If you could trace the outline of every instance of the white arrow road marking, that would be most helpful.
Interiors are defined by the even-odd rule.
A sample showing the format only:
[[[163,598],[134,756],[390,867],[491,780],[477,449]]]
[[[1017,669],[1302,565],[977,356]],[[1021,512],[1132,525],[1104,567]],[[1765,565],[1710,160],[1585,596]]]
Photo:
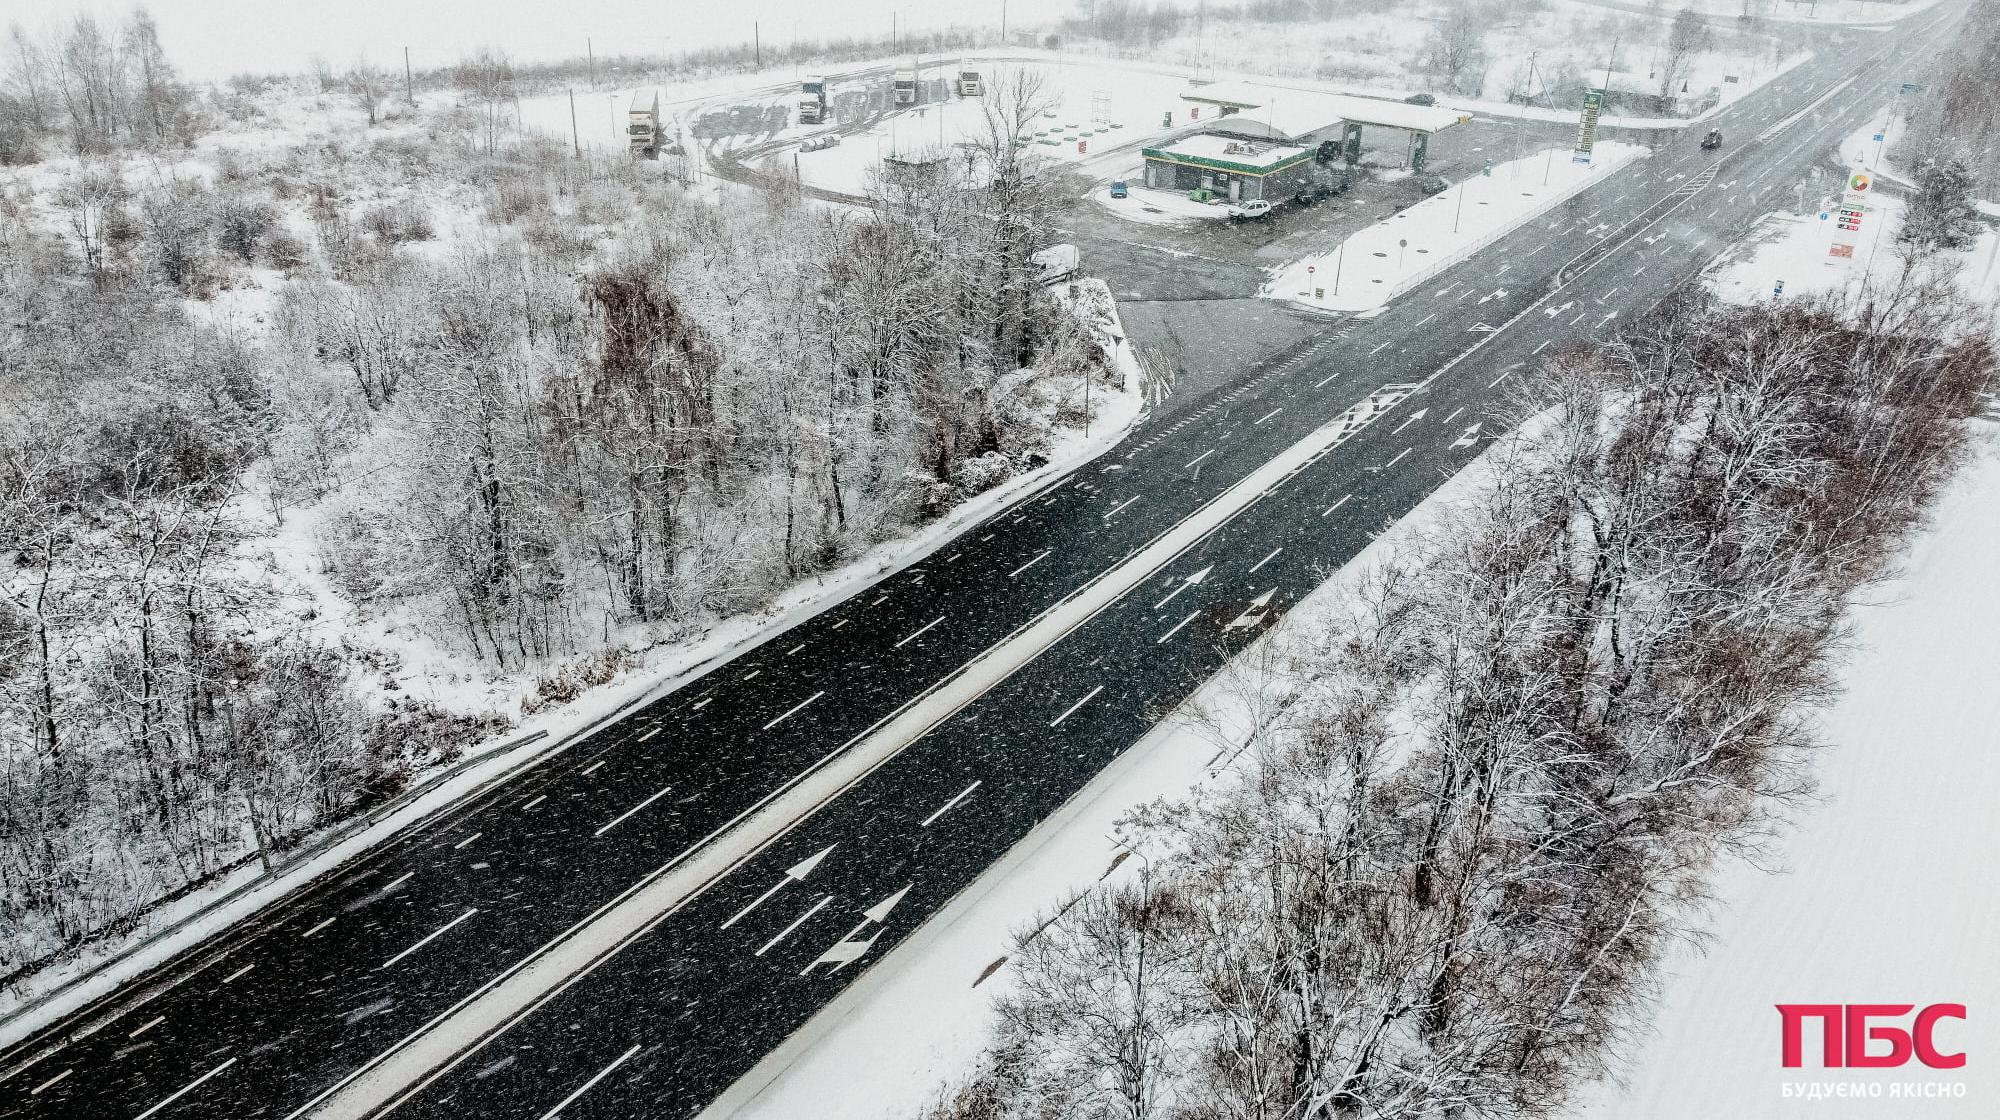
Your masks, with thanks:
[[[1509,293],[1504,289],[1496,289],[1495,291],[1483,296],[1476,303],[1482,304],[1497,298],[1505,298]]]
[[[814,904],[776,935],[755,951],[754,956],[760,957],[784,940],[812,916],[831,902],[833,896],[829,894],[823,896]]]
[[[869,923],[865,920],[851,931],[848,936],[837,942],[820,957],[803,968],[799,975],[804,976],[820,964],[833,964],[831,972],[836,972],[866,954],[880,934],[880,930],[863,941],[852,940],[853,934],[857,933]]]
[[[238,1058],[232,1057],[137,1116],[133,1120],[146,1120],[200,1085],[233,1065]]]
[[[1575,305],[1573,300],[1564,303],[1559,306],[1550,306],[1543,311],[1547,316],[1553,319],[1566,312]]]
[[[641,1048],[635,1044],[547,1112],[542,1115],[538,1120],[553,1120],[568,1106],[625,1062]]]
[[[1088,693],[1072,705],[1049,724],[1051,728],[1058,726],[1103,690],[1103,685],[1095,687]]]
[[[1427,408],[1418,410],[1407,417],[1403,423],[1393,430],[1391,434],[1398,434],[1411,425],[1423,419],[1427,414]]]
[[[1248,607],[1239,617],[1228,624],[1227,629],[1247,628],[1258,624],[1264,617],[1264,610],[1274,597],[1276,589],[1272,588],[1251,602]]]
[[[1616,318],[1619,314],[1615,311],[1608,314],[1597,324],[1597,328],[1601,328]]]
[[[1478,434],[1482,426],[1480,423],[1475,423],[1466,428],[1462,436],[1451,444],[1449,448],[1454,449],[1471,446],[1476,443]]]
[[[835,849],[836,845],[830,845],[787,869],[774,885],[718,927],[720,929],[728,929],[772,897],[781,889],[790,883],[802,881]]]
[[[927,827],[959,804],[982,784],[981,780],[976,780],[920,823],[920,827]]]
[[[1493,333],[1499,329],[1485,322],[1481,321],[1476,323],[1468,329],[1471,333]]]
[[[873,906],[863,911],[863,915],[871,921],[878,923],[885,923],[888,915],[913,887],[913,882],[896,891]]]
[[[1154,610],[1159,610],[1174,598],[1189,587],[1203,582],[1213,569],[1213,564],[1185,577],[1183,582],[1177,586],[1164,598],[1155,604]]]

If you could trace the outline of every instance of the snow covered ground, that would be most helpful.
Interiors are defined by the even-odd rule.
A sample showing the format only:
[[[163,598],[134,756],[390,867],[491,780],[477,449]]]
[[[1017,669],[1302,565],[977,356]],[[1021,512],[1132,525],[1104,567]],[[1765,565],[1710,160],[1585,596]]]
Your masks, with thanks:
[[[1243,670],[1222,672],[1137,743],[935,916],[704,1111],[702,1120],[906,1120],[917,1115],[970,1069],[991,1036],[993,1000],[1012,980],[1007,967],[988,972],[1009,953],[1015,934],[1036,924],[1067,897],[1137,868],[1116,839],[1117,822],[1133,808],[1159,798],[1178,796],[1219,769],[1246,735],[1262,695],[1285,688],[1284,680],[1261,674],[1260,654],[1332,606],[1370,567],[1442,517],[1489,477],[1490,447],[1484,456],[1456,475],[1314,591],[1233,663]]]
[[[1635,159],[1651,154],[1644,146],[1600,140],[1592,164],[1572,164],[1568,149],[1554,148],[1492,166],[1490,175],[1477,175],[1357,233],[1335,247],[1300,258],[1276,269],[1260,295],[1315,309],[1358,311],[1376,307],[1476,252]]]
[[[1987,439],[1982,457],[1964,474],[1895,582],[1878,587],[1859,610],[1844,695],[1824,718],[1831,748],[1816,761],[1822,802],[1802,809],[1776,872],[1739,862],[1720,875],[1708,952],[1685,952],[1671,964],[1653,1033],[1637,1043],[1626,1092],[1608,1085],[1575,1120],[1762,1118],[1972,1120],[2000,1115],[2000,957],[1993,951],[1993,931],[2000,926],[2000,895],[1992,890],[1994,853],[2000,852],[1999,722],[1992,702],[1995,667],[2000,665],[2000,583],[1993,580],[1993,558],[2000,548],[2000,439]],[[1962,1069],[1781,1069],[1777,1003],[1967,1004],[1968,1019],[1939,1026],[1941,1049],[1970,1055]],[[1965,1083],[1963,1098],[1798,1101],[1780,1096],[1787,1081]]]

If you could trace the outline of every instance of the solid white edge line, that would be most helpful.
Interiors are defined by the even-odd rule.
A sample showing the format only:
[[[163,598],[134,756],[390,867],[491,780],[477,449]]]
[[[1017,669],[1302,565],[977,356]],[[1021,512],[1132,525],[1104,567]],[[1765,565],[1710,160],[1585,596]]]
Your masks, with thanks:
[[[552,1120],[566,1107],[577,1099],[630,1058],[641,1046],[635,1044],[540,1118],[540,1120]]]

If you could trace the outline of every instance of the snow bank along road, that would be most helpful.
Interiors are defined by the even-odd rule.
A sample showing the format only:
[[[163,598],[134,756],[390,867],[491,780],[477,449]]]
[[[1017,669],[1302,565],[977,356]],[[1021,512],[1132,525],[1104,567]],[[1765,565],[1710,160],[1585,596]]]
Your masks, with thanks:
[[[215,1118],[338,1116],[575,1118],[692,1115],[1083,784],[1263,624],[1475,454],[1510,378],[1554,342],[1609,330],[1706,262],[1728,236],[1789,197],[1792,184],[1942,40],[1938,16],[1823,56],[1721,115],[1731,141],[1719,161],[1683,138],[1366,320],[1340,324],[1010,508],[874,588],[801,624],[224,936],[143,986],[14,1049],[0,1065],[0,1117]]]

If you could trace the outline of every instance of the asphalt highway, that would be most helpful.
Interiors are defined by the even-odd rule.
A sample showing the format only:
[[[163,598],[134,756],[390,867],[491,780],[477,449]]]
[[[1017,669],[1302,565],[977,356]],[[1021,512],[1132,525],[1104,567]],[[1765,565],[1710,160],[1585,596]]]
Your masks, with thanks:
[[[1512,379],[1554,344],[1610,333],[1702,266],[1763,212],[1791,206],[1796,185],[1938,48],[1953,8],[1827,51],[1719,117],[1730,143],[1714,154],[1685,137],[1626,168],[1368,319],[1328,319],[1325,330],[1158,422],[853,598],[786,631],[226,934],[139,990],[106,1002],[0,1056],[0,1117],[290,1118],[553,942],[880,723],[1111,572],[1134,585],[850,786],[485,1039],[463,1038],[455,1059],[398,1100],[394,1116],[435,1118],[692,1116],[1067,799],[1251,637],[1501,433]],[[1253,494],[1234,486],[1345,415],[1338,439]],[[1158,567],[1139,571],[1168,532],[1194,518],[1209,529]]]

